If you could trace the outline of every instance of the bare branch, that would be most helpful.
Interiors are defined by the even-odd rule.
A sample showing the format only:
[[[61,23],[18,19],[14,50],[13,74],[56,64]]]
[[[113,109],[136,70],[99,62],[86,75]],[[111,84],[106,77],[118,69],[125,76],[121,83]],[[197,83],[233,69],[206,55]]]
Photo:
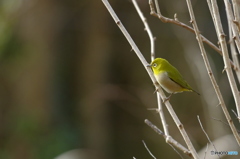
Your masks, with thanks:
[[[231,28],[233,28],[230,26],[234,24],[229,20],[231,19],[227,18],[228,20],[229,37],[229,42],[232,58],[233,61],[237,67],[238,68],[240,67],[239,61],[238,56],[239,58],[239,55],[236,50],[236,46],[234,42],[234,40],[233,33]],[[234,69],[236,73],[238,80],[239,83],[240,81],[240,69],[235,69]],[[228,17],[228,14],[227,15]]]
[[[212,117],[212,119],[220,122],[228,126],[230,125],[227,123],[222,121],[222,120],[215,118]]]
[[[143,142],[144,146],[150,155],[155,159],[157,158],[151,153],[151,152],[148,148],[145,142],[144,141],[143,139],[142,142]]]
[[[214,144],[213,143],[204,129],[201,122],[199,115],[197,117],[202,130],[207,138],[209,142],[210,143],[211,143],[215,150],[216,152],[217,150]],[[220,158],[220,157],[218,154],[219,158]]]
[[[236,0],[232,0],[233,5],[232,3],[233,6],[234,14],[235,17],[234,22],[237,26],[238,27],[238,31],[240,31],[240,21],[239,8],[238,10],[239,6]]]
[[[145,31],[146,30],[148,34],[150,39],[151,51],[151,60],[152,62],[155,58],[155,38],[154,38],[150,28],[147,22],[147,20],[144,16],[139,7],[137,2],[135,1],[137,0],[132,0],[133,3],[135,8],[137,11],[145,27]]]
[[[164,137],[169,145],[173,146],[177,148],[183,152],[187,155],[191,157],[192,159],[193,157],[190,151],[182,145],[175,140],[170,136],[166,136],[158,127],[153,124],[147,119],[145,119],[145,123],[151,128],[158,134]]]
[[[232,108],[232,111],[238,120],[240,120],[240,118],[234,110]]]
[[[204,159],[206,158],[206,156],[208,148],[208,142],[206,148],[204,155]]]
[[[233,35],[236,45],[238,49],[238,52],[240,52],[240,43],[239,32],[237,28],[236,23],[234,23],[234,17],[232,9],[229,1],[228,0],[224,0],[224,2],[226,7],[227,17],[229,18],[227,18],[229,22],[230,27],[233,33]]]
[[[166,136],[158,127],[153,124],[147,119],[146,118],[144,122],[158,134],[164,136],[162,137],[166,138]]]
[[[228,123],[221,121],[223,120],[217,119],[212,117],[212,119],[220,122],[230,127]],[[236,113],[232,108],[232,111],[235,115],[237,118],[238,120],[239,118],[239,116],[238,118]],[[240,131],[239,130],[235,130],[238,132],[236,133],[240,133]]]
[[[181,158],[182,159],[184,159],[182,155],[176,150],[174,146],[169,143],[168,143],[172,148]]]
[[[158,110],[157,110],[160,116],[161,121],[163,126],[164,132],[168,137],[169,135],[168,124],[167,124],[163,110],[163,103],[162,103],[160,94],[157,92],[157,96],[158,106]]]

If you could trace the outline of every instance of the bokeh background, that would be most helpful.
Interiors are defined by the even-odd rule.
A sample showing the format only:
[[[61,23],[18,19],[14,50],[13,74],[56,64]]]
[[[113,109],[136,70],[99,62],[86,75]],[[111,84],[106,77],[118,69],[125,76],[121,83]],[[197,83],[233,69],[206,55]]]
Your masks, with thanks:
[[[151,158],[141,141],[144,140],[151,151],[157,158],[180,158],[178,154],[167,144],[164,139],[144,124],[144,120],[148,119],[162,129],[161,122],[157,113],[148,108],[157,108],[157,101],[153,85],[146,71],[100,0],[0,0],[0,159],[48,159],[55,158],[65,153],[68,159],[80,158],[89,159],[102,159]],[[201,150],[208,142],[197,121],[198,114],[212,141],[230,133],[229,127],[211,117],[225,121],[220,107],[206,71],[194,34],[172,24],[163,23],[158,19],[150,15],[148,0],[137,0],[147,20],[156,39],[156,56],[168,59],[182,74],[194,89],[201,93],[201,97],[193,93],[183,93],[172,96],[171,102],[179,118],[184,125],[197,151]],[[130,0],[111,0],[110,3],[149,63],[150,61],[150,42],[143,25]],[[206,45],[206,47],[213,71],[229,109],[234,108],[234,104],[227,79],[226,74],[222,74],[223,65],[221,56]],[[194,9],[201,33],[216,44],[217,40],[206,2],[193,0]],[[176,12],[180,21],[189,24],[189,17],[185,1],[169,1],[165,0],[159,2],[163,15],[172,18]],[[179,132],[166,109],[164,108],[171,136],[178,141],[185,145]],[[223,4],[219,2],[223,23],[227,33],[227,26]]]

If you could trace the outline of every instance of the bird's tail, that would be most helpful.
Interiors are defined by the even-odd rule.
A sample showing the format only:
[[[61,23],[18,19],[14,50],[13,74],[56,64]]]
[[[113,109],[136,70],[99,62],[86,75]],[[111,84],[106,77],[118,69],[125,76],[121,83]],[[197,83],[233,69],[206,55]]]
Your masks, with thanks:
[[[200,95],[201,94],[196,91],[192,89],[191,91],[196,93],[196,94]]]

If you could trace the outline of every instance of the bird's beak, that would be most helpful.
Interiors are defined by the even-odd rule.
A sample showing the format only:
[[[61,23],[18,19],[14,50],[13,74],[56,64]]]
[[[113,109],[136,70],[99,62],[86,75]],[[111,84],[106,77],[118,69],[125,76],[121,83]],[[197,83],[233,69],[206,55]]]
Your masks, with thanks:
[[[150,64],[148,64],[147,67],[152,67],[152,65]]]

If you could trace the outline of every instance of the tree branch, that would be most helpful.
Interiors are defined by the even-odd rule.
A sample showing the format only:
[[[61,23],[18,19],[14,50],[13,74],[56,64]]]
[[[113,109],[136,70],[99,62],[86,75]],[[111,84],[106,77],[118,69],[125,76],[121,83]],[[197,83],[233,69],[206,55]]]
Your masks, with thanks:
[[[142,21],[145,27],[145,31],[146,30],[148,34],[150,39],[151,53],[151,60],[152,62],[155,58],[155,38],[152,33],[150,28],[147,22],[147,20],[144,16],[139,7],[136,1],[137,0],[132,0],[133,3],[135,8],[136,9],[138,14],[139,14],[140,18]]]
[[[181,22],[176,18],[174,19],[168,18],[162,15],[160,9],[159,5],[158,4],[158,0],[155,0],[155,4],[157,11],[157,13],[155,10],[153,0],[149,0],[150,10],[150,14],[158,18],[163,22],[166,23],[170,23],[175,24],[181,27],[186,29],[191,32],[194,33],[194,29],[191,27]],[[222,52],[220,48],[219,48],[206,38],[202,35],[200,33],[200,37],[201,37],[203,42],[207,44],[222,56]],[[239,70],[239,66],[238,68],[231,60],[231,65],[234,70]]]
[[[190,157],[193,158],[193,157],[190,151],[178,142],[171,137],[169,135],[169,137],[162,132],[157,126],[153,124],[147,119],[145,119],[145,123],[151,128],[158,134],[162,136],[167,140],[165,141],[169,141],[167,143],[177,148],[183,152]]]
[[[133,3],[143,23],[148,34],[150,39],[151,49],[151,60],[152,62],[155,58],[155,39],[152,34],[151,30],[147,22],[147,20],[144,16],[136,1],[137,0],[132,0]],[[164,132],[168,137],[169,133],[168,126],[166,122],[165,116],[163,110],[163,104],[162,104],[160,95],[157,91],[158,110],[156,111],[159,113],[161,121],[162,121],[163,128],[164,130]]]
[[[148,152],[152,157],[153,159],[157,159],[151,152],[144,141],[143,139],[142,141],[144,145],[144,146]]]
[[[233,6],[234,14],[235,17],[234,22],[237,26],[238,27],[238,31],[240,31],[240,21],[239,8],[238,10],[239,6],[236,0],[232,0],[233,5],[232,3]]]

